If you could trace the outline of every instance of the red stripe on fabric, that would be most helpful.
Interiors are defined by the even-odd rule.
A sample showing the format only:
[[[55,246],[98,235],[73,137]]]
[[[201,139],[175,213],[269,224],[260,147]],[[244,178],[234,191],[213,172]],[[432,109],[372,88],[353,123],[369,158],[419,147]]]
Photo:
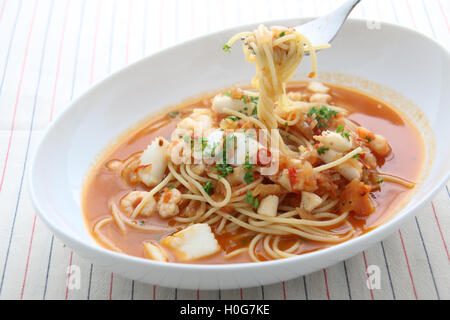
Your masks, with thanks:
[[[71,251],[70,254],[69,266],[68,271],[68,275],[67,279],[66,286],[65,300],[68,300],[69,290],[70,277],[71,273],[72,261],[73,255],[73,251]]]
[[[153,285],[153,300],[156,300],[156,287],[157,286]]]
[[[112,300],[113,287],[114,277],[114,273],[111,273],[110,282],[109,298],[109,300]]]
[[[62,55],[63,48],[66,28],[67,24],[68,10],[70,6],[70,0],[68,0],[66,4],[64,16],[64,20],[61,39],[57,61],[56,73],[54,85],[53,90],[51,107],[50,116],[50,121],[52,121],[54,112],[56,97],[57,87],[59,78]]]
[[[326,269],[323,269],[324,280],[326,289],[327,299],[330,300],[330,295],[328,283]]]
[[[6,5],[7,1],[8,0],[4,0],[2,6],[2,8],[0,10],[0,23],[1,21],[2,20]]]
[[[282,284],[283,294],[283,298],[285,301],[287,297],[286,294],[285,282],[283,280]]]
[[[27,259],[24,276],[20,298],[21,301],[23,298],[25,288],[26,284],[27,275],[29,266],[30,259],[32,246],[35,229],[37,215],[35,213],[34,217],[32,229],[29,246],[28,252]]]
[[[449,261],[450,261],[450,257],[447,245],[440,225],[439,220],[437,216],[435,207],[433,202],[432,200],[431,204],[433,211],[434,215],[438,228],[443,244]]]
[[[399,230],[398,230],[401,242],[402,247],[404,254],[410,279],[412,286],[413,291],[416,301],[418,298],[412,274],[410,266],[409,261],[404,243],[401,231]]]
[[[243,300],[243,290],[244,289],[240,288],[240,299]]]
[[[406,0],[407,7],[411,18],[411,20],[413,24],[414,28],[418,29],[417,28],[417,27],[412,11],[409,0]]]
[[[443,16],[448,29],[450,32],[450,25],[447,17],[445,13],[445,11],[441,2],[441,0],[438,0],[439,6]]]
[[[370,277],[369,278],[369,273],[367,272],[368,266],[366,257],[365,252],[364,250],[363,252],[363,258],[365,266],[365,270],[367,278],[369,279]],[[371,299],[374,300],[374,295],[372,287],[370,285],[370,289]]]
[[[39,1],[36,1],[33,10],[31,24],[30,22],[30,27],[27,38],[26,43],[25,51],[20,74],[19,79],[18,90],[17,90],[15,103],[13,111],[13,115],[11,121],[11,126],[7,149],[0,182],[0,191],[1,191],[4,183],[5,175],[9,157],[15,125],[16,116],[21,94],[22,86],[28,55],[31,37],[35,21],[37,9]]]
[[[98,35],[99,24],[102,2],[102,0],[100,0],[98,3],[96,15],[96,19],[94,33],[93,52],[93,54],[91,62],[91,69],[89,85],[93,83],[94,75],[94,68],[96,60],[96,50]]]
[[[199,300],[200,298],[200,293],[198,289],[197,288],[196,295],[196,299]]]

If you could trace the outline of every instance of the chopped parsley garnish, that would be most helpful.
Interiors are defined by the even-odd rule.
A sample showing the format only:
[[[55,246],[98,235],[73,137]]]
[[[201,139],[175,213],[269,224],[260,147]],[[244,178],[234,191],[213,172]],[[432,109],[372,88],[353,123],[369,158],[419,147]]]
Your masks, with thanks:
[[[229,116],[225,118],[232,120],[233,121],[238,121],[241,119],[239,117],[235,116]]]
[[[177,110],[175,111],[170,112],[169,111],[168,116],[172,118],[176,118],[180,113],[181,112]]]
[[[317,127],[320,129],[327,128],[328,126],[328,124],[324,122],[318,122]]]
[[[222,48],[223,51],[226,52],[231,52],[231,46],[227,45],[229,44],[224,44]]]
[[[339,125],[336,130],[337,133],[339,133],[343,132],[344,128],[342,125]]]
[[[184,136],[183,139],[186,144],[191,144],[192,138],[189,136]]]
[[[201,151],[204,151],[207,145],[208,140],[206,140],[208,139],[204,137],[200,137],[197,139],[198,145],[201,145]]]
[[[246,161],[244,165],[243,166],[244,169],[249,170],[253,170],[254,168],[254,166],[247,161]]]
[[[384,180],[382,177],[378,179],[378,184],[382,184],[384,181]]]
[[[249,184],[254,181],[254,176],[252,172],[251,171],[247,171],[244,176],[244,182],[245,180],[246,184]]]
[[[257,106],[255,106],[252,112],[252,116],[257,119],[258,117],[258,111]]]
[[[259,206],[259,202],[257,198],[252,195],[250,191],[247,191],[245,199],[254,209],[257,209]]]
[[[211,180],[210,180],[206,182],[204,186],[203,184],[203,190],[209,195],[211,195],[214,189],[214,188],[212,184]]]
[[[369,144],[372,140],[370,137],[366,136],[365,139]]]
[[[170,186],[169,185],[168,190],[170,190],[174,189],[174,186]]]
[[[230,97],[231,96],[231,92],[227,92],[223,95]]]
[[[250,101],[249,100],[248,96],[244,95],[242,97],[243,102],[246,104]]]
[[[360,159],[360,155],[358,154],[357,154],[352,157],[352,158],[356,159]]]
[[[347,139],[348,140],[350,140],[350,133],[348,132],[343,132],[342,131],[341,136]]]
[[[250,96],[250,98],[251,102],[255,104],[256,105],[258,104],[259,98],[260,97],[254,96]]]
[[[332,118],[337,116],[338,112],[324,105],[320,108],[312,107],[309,111],[307,115],[311,117],[313,117],[314,116],[318,123],[318,128],[327,128],[328,126],[327,121],[328,121]]]
[[[319,155],[323,155],[325,152],[329,150],[329,147],[319,147],[321,148],[317,149],[317,151]]]
[[[244,176],[244,181],[248,184],[249,184],[254,181],[254,175],[252,171],[254,168],[254,166],[248,162],[248,156],[247,159],[243,167],[246,171],[245,175]]]
[[[284,31],[279,34],[279,38],[280,38],[286,35],[286,32]]]
[[[225,177],[234,172],[233,167],[231,165],[225,164],[216,164],[216,169],[221,175],[221,177]]]

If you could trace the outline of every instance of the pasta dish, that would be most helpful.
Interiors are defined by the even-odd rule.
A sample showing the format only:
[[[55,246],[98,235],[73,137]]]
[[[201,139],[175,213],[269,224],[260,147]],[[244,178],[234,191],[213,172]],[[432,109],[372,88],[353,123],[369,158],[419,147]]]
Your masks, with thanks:
[[[317,60],[315,51],[329,46],[314,47],[305,36],[292,28],[259,26],[255,31],[238,34],[222,47],[225,52],[230,52],[234,42],[241,40],[246,60],[256,65],[256,74],[249,87],[232,87],[189,104],[178,106],[162,116],[153,119],[117,145],[99,161],[89,177],[83,196],[83,208],[89,230],[99,243],[110,250],[163,262],[196,263],[222,263],[257,262],[292,257],[347,241],[373,229],[397,209],[414,187],[422,165],[422,144],[415,129],[405,117],[383,102],[356,90],[317,81]],[[293,82],[292,78],[305,55],[309,55],[313,66],[309,81]]]

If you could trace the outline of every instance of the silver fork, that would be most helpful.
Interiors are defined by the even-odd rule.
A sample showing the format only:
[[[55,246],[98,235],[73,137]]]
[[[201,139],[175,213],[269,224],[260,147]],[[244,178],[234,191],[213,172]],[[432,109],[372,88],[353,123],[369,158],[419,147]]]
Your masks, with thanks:
[[[336,36],[342,27],[345,21],[350,13],[361,0],[349,0],[337,9],[325,16],[320,17],[302,25],[295,27],[296,30],[301,33],[308,37],[312,44],[315,45],[329,44]]]

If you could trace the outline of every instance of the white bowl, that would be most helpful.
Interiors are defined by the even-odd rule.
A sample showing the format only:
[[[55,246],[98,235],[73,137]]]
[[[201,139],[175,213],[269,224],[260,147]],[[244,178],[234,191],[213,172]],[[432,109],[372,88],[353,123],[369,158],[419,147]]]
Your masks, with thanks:
[[[284,260],[230,265],[206,265],[161,263],[116,253],[100,247],[91,237],[86,228],[80,207],[81,192],[84,181],[97,156],[122,133],[143,118],[166,106],[178,103],[189,97],[242,82],[249,83],[254,73],[254,66],[245,62],[242,51],[236,47],[232,54],[222,52],[221,47],[228,38],[239,31],[252,30],[257,26],[248,26],[231,29],[202,37],[162,51],[128,67],[99,83],[70,105],[47,130],[34,156],[28,178],[32,200],[41,218],[62,241],[86,259],[131,279],[169,287],[197,289],[222,289],[262,285],[290,279],[327,267],[352,256],[388,236],[432,198],[448,179],[450,172],[449,126],[450,114],[450,55],[441,45],[419,33],[396,25],[382,24],[380,29],[371,30],[363,20],[349,20],[333,43],[333,48],[319,53],[319,77],[328,82],[354,86],[395,104],[414,121],[421,130],[427,145],[427,165],[430,170],[426,170],[415,195],[404,208],[383,225],[356,239],[319,251]],[[269,21],[265,25],[298,25],[300,20]],[[298,74],[309,72],[309,58],[305,58]],[[430,127],[440,129],[435,138]]]

